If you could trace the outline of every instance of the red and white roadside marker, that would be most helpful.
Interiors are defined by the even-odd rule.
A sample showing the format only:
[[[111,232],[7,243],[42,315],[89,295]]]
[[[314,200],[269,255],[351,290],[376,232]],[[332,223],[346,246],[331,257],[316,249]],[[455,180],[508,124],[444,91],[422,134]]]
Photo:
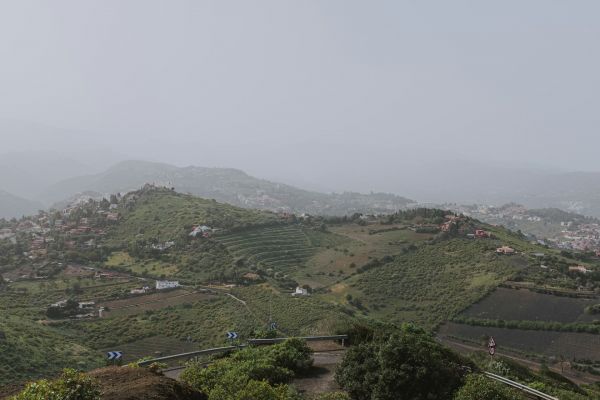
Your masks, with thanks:
[[[488,344],[488,349],[490,356],[494,356],[496,349],[496,345],[495,341],[493,337],[490,337]]]

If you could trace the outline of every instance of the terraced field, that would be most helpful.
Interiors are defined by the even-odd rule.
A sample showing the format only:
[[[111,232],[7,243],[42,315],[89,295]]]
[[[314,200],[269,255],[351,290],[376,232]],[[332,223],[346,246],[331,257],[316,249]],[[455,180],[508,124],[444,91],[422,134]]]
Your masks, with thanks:
[[[216,237],[218,241],[222,243],[235,257],[244,257],[262,267],[277,270],[283,270],[305,264],[307,260],[317,253],[322,245],[333,244],[340,240],[334,235],[308,230],[297,225],[286,225],[284,226],[269,227]]]

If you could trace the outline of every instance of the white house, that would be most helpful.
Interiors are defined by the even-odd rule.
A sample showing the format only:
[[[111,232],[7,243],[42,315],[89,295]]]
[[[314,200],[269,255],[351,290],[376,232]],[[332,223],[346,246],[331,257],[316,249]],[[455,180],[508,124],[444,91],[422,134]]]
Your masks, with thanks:
[[[193,237],[204,234],[205,233],[209,233],[213,231],[213,229],[205,225],[201,225],[203,226],[198,226],[193,229],[193,230],[189,235]]]
[[[299,286],[296,288],[294,293],[292,293],[292,296],[307,296],[309,295],[308,290]]]
[[[132,289],[130,290],[130,294],[144,294],[150,290],[151,289],[147,286],[145,286],[139,289]]]
[[[179,282],[177,281],[156,281],[156,290],[160,290],[176,288],[180,286]]]
[[[78,307],[81,309],[89,308],[93,308],[95,306],[95,302],[93,301],[88,301],[86,302],[79,302]]]

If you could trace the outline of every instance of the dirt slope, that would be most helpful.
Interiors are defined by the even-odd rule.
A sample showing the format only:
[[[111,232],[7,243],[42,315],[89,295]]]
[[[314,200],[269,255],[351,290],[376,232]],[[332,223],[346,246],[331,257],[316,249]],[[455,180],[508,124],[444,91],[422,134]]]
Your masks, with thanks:
[[[167,377],[153,373],[143,368],[113,367],[107,367],[90,372],[89,375],[97,379],[101,386],[102,396],[102,400],[206,400],[205,396],[195,391],[183,384]]]

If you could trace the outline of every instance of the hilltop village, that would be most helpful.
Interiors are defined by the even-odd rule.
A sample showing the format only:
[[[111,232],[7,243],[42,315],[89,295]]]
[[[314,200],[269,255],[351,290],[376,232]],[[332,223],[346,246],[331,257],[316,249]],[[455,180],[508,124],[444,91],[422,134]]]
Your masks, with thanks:
[[[508,204],[498,207],[482,205],[472,205],[468,206],[452,204],[445,204],[439,207],[450,210],[456,213],[478,219],[491,224],[503,226],[516,231],[520,231],[527,235],[531,240],[550,247],[565,250],[571,250],[585,252],[590,252],[600,256],[600,223],[598,219],[556,209],[537,209],[533,210],[517,204]]]

